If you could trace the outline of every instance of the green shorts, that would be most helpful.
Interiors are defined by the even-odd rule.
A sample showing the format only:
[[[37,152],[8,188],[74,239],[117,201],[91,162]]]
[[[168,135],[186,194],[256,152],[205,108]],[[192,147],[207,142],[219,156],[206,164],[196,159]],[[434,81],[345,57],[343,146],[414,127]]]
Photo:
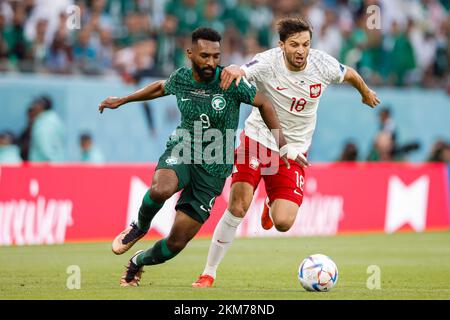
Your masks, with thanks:
[[[174,170],[178,178],[178,191],[183,190],[177,203],[175,209],[185,213],[195,220],[203,224],[210,217],[210,212],[214,204],[216,197],[222,193],[226,178],[215,177],[210,174],[199,164],[192,164],[178,163],[179,160],[171,155],[172,148],[168,148],[159,159],[156,169],[169,169]]]

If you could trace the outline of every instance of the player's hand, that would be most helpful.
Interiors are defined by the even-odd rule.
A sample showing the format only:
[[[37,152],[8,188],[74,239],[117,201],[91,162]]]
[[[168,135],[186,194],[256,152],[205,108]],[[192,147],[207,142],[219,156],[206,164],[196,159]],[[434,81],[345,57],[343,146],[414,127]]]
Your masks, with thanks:
[[[289,161],[287,157],[287,154],[283,154],[285,155],[280,156],[281,159],[285,164],[288,170],[289,168],[290,170],[290,165]]]
[[[288,159],[296,161],[299,164],[303,167],[307,167],[310,166],[309,162],[308,162],[306,157],[294,147],[288,144],[287,144],[280,148],[280,156],[282,160],[286,165],[289,170],[290,167],[290,163],[289,165]]]
[[[235,65],[230,65],[222,70],[221,75],[221,79],[220,86],[223,90],[227,90],[230,86],[234,79],[235,81],[236,79],[236,86],[238,86],[242,77],[241,70],[239,66]]]
[[[371,107],[371,108],[375,108],[380,102],[380,101],[377,96],[375,91],[369,89],[367,93],[365,93],[362,97],[362,102],[367,105]]]
[[[295,161],[301,165],[303,167],[309,167],[310,165],[310,164],[305,156],[301,153],[299,153],[296,158]]]
[[[122,99],[118,97],[109,97],[100,103],[98,108],[101,114],[105,108],[114,109],[115,109],[122,105],[123,103]]]

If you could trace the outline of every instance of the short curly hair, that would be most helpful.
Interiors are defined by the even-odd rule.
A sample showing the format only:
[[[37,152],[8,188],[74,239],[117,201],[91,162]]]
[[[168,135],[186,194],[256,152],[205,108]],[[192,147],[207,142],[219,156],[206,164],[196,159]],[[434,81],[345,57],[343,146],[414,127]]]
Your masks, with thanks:
[[[219,33],[215,30],[211,28],[205,28],[201,27],[203,28],[198,28],[193,31],[191,37],[192,43],[196,43],[199,39],[215,42],[219,42],[221,41],[221,37]]]
[[[300,17],[289,17],[281,19],[278,23],[278,30],[279,36],[281,41],[285,41],[291,36],[295,34],[300,32],[309,31],[311,39],[312,37],[312,28],[310,24],[304,19]]]

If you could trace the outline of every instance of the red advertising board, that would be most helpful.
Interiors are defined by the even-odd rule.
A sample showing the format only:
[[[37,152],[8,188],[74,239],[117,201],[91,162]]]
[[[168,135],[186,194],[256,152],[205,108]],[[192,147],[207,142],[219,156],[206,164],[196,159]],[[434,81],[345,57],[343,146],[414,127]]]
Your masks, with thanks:
[[[336,164],[317,164],[307,170],[304,201],[294,225],[287,233],[280,233],[275,230],[264,231],[259,223],[260,213],[265,196],[264,185],[260,184],[248,213],[238,230],[238,236],[290,236],[331,235],[348,232],[392,232],[405,229],[419,231],[449,228],[448,210],[449,206],[446,166],[438,164],[419,165],[386,163],[374,164],[357,163],[351,164]],[[75,241],[112,240],[131,220],[135,219],[142,197],[150,185],[155,164],[147,165],[122,165],[90,166],[78,165],[56,166],[45,165],[16,167],[0,166],[0,245],[49,244]],[[179,195],[174,195],[165,205],[155,218],[149,236],[167,235],[174,218],[174,207]],[[226,206],[230,187],[229,179],[222,195],[217,199],[210,218],[199,232],[199,236],[211,236],[215,226]]]

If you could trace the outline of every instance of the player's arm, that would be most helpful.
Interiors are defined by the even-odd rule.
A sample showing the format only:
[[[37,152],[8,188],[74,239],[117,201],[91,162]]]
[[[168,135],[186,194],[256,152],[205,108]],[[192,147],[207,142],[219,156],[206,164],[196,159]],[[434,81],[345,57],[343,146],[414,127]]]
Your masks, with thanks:
[[[109,97],[100,103],[99,108],[101,114],[105,108],[115,109],[126,103],[132,102],[149,100],[164,96],[165,94],[165,80],[160,80],[152,83],[143,88],[128,95],[124,97]]]
[[[344,81],[347,82],[360,92],[362,98],[362,102],[374,109],[380,102],[375,92],[369,88],[360,75],[353,68],[346,66],[346,72],[344,77]]]
[[[251,81],[263,81],[267,78],[267,74],[271,68],[270,64],[268,60],[271,57],[270,50],[264,52],[256,54],[251,61],[246,64],[241,66],[235,65],[231,65],[223,69],[221,73],[221,81],[220,86],[223,90],[227,90],[235,79],[236,88],[238,87],[241,80],[244,77]]]
[[[286,163],[288,170],[290,167],[289,163],[287,159],[296,160],[301,166],[309,166],[309,164],[304,156],[300,153],[293,147],[288,144],[286,140],[280,125],[278,117],[274,108],[272,104],[267,97],[262,94],[257,92],[254,98],[253,105],[259,109],[262,119],[273,134],[280,152],[281,159]]]

